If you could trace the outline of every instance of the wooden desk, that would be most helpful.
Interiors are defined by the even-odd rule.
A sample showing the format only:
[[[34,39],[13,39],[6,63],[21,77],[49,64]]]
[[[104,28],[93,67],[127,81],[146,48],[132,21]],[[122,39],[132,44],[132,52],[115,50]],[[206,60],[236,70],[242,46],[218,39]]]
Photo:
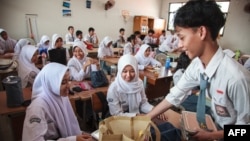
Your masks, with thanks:
[[[112,64],[117,65],[120,57],[110,57],[106,58],[102,58],[101,60],[106,62],[108,64]]]
[[[88,50],[88,57],[97,58],[98,50],[100,48],[93,48],[92,50]],[[123,49],[121,48],[112,48],[113,52],[113,53],[117,53],[119,51]]]
[[[152,71],[147,70],[139,71],[139,76],[142,80],[146,80],[143,78],[146,77],[147,85],[145,91],[146,94],[148,99],[151,100],[155,98],[162,97],[162,96],[166,96],[166,94],[168,94],[171,84],[172,80],[172,74],[170,70],[165,70],[165,68],[163,67],[158,75],[157,75]]]

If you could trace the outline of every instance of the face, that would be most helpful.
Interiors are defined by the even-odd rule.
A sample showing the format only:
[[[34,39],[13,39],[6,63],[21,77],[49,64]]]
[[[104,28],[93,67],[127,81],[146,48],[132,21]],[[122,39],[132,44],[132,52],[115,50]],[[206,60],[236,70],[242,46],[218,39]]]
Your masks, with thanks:
[[[58,38],[56,41],[55,46],[57,48],[59,48],[63,46],[63,42],[62,38]]]
[[[60,90],[60,96],[64,96],[62,97],[68,96],[69,90],[69,85],[70,75],[69,71],[67,71],[64,76],[61,83]]]
[[[90,31],[89,34],[91,36],[95,35],[94,34],[94,31]]]
[[[127,65],[127,67],[126,65],[122,71],[122,74],[121,75],[124,81],[129,82],[131,82],[135,77],[135,72],[134,68],[130,65]]]
[[[178,46],[183,48],[183,51],[185,51],[187,55],[188,55],[190,59],[194,59],[193,58],[202,56],[203,52],[203,46],[202,42],[203,38],[200,34],[199,28],[193,29],[195,28],[188,28],[178,27],[177,25],[176,30],[177,35],[179,38],[179,44]]]
[[[80,33],[77,37],[80,39],[84,38],[83,37],[82,33],[81,35]]]
[[[49,45],[49,40],[44,43],[45,45]]]
[[[153,35],[153,33],[148,33],[148,36],[152,37]]]
[[[74,28],[70,28],[69,31],[72,35],[74,32]]]
[[[74,48],[74,52],[73,52],[75,57],[80,60],[83,59],[84,55],[84,52],[80,49],[82,48],[76,47]]]
[[[107,47],[110,47],[112,44],[112,42],[109,42],[107,45]]]
[[[147,57],[150,55],[150,48],[147,48],[144,53],[144,56]]]
[[[7,40],[8,36],[7,32],[6,31],[2,31],[4,32],[1,32],[1,37],[5,40]]]
[[[37,63],[38,59],[38,51],[36,51],[33,55],[31,59],[32,64],[33,63]]]
[[[123,35],[125,34],[125,31],[121,31],[120,34]]]

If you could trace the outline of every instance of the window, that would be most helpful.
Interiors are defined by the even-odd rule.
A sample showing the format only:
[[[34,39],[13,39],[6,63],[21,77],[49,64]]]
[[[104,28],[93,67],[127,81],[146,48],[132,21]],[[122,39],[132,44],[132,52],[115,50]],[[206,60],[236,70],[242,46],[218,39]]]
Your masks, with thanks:
[[[174,16],[177,10],[185,4],[184,2],[179,2],[177,3],[169,3],[169,7],[168,20],[167,30],[173,30],[174,28],[173,24],[174,20]],[[219,5],[220,5],[221,12],[222,11],[225,15],[226,18],[228,14],[228,12],[230,2],[228,1],[219,1],[221,2],[215,2]],[[220,36],[223,36],[225,26],[221,28],[220,33],[219,31]]]

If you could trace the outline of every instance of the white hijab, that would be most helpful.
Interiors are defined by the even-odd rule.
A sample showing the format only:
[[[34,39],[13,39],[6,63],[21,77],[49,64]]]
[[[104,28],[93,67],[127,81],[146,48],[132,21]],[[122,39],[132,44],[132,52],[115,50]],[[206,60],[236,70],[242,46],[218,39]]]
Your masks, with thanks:
[[[55,48],[56,40],[59,38],[64,39],[58,34],[53,34],[52,39],[51,49],[54,49]]]
[[[80,60],[78,59],[73,55],[72,60],[73,60],[72,64],[73,63],[78,65],[76,66],[78,70],[81,70],[82,67],[84,62],[87,60],[88,50],[87,52],[86,45],[81,41],[76,41],[75,43],[74,41],[73,48],[74,51],[75,47],[78,47],[83,51],[84,55],[83,59]],[[69,67],[71,64],[68,64]],[[71,61],[68,62],[71,63]]]
[[[49,36],[45,35],[44,34],[41,38],[41,39],[37,46],[40,48],[48,48],[46,49],[50,48],[50,45],[45,45],[46,40],[47,41],[51,41],[50,40]]]
[[[134,113],[140,113],[138,106],[139,108],[140,106],[138,102],[137,104],[137,98],[138,100],[141,96],[141,93],[143,90],[144,89],[142,80],[139,78],[139,74],[138,65],[136,58],[133,55],[127,54],[121,57],[118,62],[118,69],[117,76],[115,80],[113,85],[116,85],[117,89],[117,90],[119,93],[123,93],[127,95],[129,103],[129,112]],[[127,82],[123,80],[122,76],[122,72],[123,70],[127,65],[131,65],[134,69],[135,73],[135,77],[134,78],[131,82]]]
[[[0,28],[0,34],[4,31],[6,32],[4,29]],[[0,39],[1,41],[5,41],[2,37],[1,35],[0,35]]]
[[[145,66],[150,64],[150,57],[146,57],[144,54],[147,49],[151,47],[150,46],[146,44],[145,44],[141,45],[141,46],[139,50],[136,54],[135,56],[137,60],[140,65],[145,65]]]
[[[112,43],[112,41],[111,37],[108,36],[104,37],[104,38],[101,42],[99,46],[98,53],[98,57],[103,58],[101,57],[108,56],[112,56],[113,54],[111,47],[107,47],[107,46],[111,41]]]
[[[13,59],[16,60],[19,58],[19,54],[20,54],[23,47],[24,46],[30,44],[30,41],[26,39],[20,39],[15,46],[14,50],[14,54]]]
[[[23,47],[19,56],[18,63],[18,74],[20,77],[22,82],[22,86],[23,88],[27,86],[28,81],[28,77],[31,71],[32,73],[32,71],[38,74],[40,71],[31,60],[34,54],[37,50],[37,48],[35,46],[31,45],[27,45]]]
[[[37,76],[34,82],[32,90],[32,102],[36,100],[42,100],[46,102],[49,109],[44,109],[47,110],[47,114],[51,115],[51,117],[53,117],[55,122],[58,127],[58,130],[62,138],[63,137],[64,138],[69,136],[73,136],[81,134],[81,130],[80,130],[78,122],[74,113],[70,102],[68,96],[64,97],[60,96],[60,91],[61,83],[65,74],[68,69],[67,67],[61,64],[52,62],[46,65]],[[37,102],[38,104],[41,102]],[[40,105],[43,106],[45,105]]]

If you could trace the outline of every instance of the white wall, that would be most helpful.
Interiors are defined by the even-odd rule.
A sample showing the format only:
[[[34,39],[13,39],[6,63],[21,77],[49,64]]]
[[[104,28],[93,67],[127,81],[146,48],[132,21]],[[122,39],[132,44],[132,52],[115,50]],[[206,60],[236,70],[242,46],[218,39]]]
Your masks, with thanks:
[[[224,35],[219,40],[220,45],[224,48],[226,48],[234,50],[238,49],[244,54],[250,54],[250,13],[247,13],[243,11],[245,5],[250,2],[250,0],[231,0],[230,2],[229,11],[227,19],[225,26]],[[162,8],[160,16],[161,18],[165,18],[167,21],[168,14],[169,2],[185,2],[188,0],[162,0]]]
[[[95,28],[95,29],[100,41],[104,36],[108,35],[115,39],[118,37],[119,31],[121,27],[125,28],[127,37],[133,32],[133,15],[145,15],[155,17],[159,17],[161,4],[161,0],[116,0],[114,7],[106,11],[104,9],[104,5],[107,0],[92,0],[92,5],[91,9],[86,9],[86,0],[70,0],[71,5],[72,15],[71,17],[62,17],[62,4],[63,0],[1,0],[0,11],[0,28],[4,28],[8,32],[11,37],[15,39],[19,39],[23,37],[28,37],[28,31],[26,23],[25,14],[38,14],[37,25],[39,34],[39,38],[45,34],[51,37],[55,32],[63,36],[67,33],[67,27],[72,24],[75,28],[75,31],[79,29],[85,34],[87,33],[90,26]],[[127,22],[124,21],[121,15],[121,10],[128,10],[131,16]]]

